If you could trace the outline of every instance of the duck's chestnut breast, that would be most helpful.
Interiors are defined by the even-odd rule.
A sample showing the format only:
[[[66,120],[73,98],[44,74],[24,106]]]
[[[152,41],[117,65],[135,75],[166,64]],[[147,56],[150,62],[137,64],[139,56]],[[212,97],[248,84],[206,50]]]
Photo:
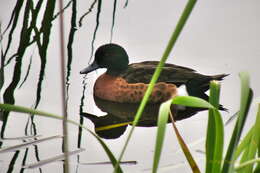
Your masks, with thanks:
[[[94,88],[94,95],[99,98],[106,100],[118,102],[123,103],[137,103],[141,101],[143,97],[148,86],[148,84],[140,83],[127,83],[127,81],[120,77],[116,77],[105,74],[102,74],[96,81]],[[164,82],[160,82],[155,85],[149,100],[149,102],[154,103],[162,102],[167,100],[177,95],[177,87],[173,84],[169,84]]]

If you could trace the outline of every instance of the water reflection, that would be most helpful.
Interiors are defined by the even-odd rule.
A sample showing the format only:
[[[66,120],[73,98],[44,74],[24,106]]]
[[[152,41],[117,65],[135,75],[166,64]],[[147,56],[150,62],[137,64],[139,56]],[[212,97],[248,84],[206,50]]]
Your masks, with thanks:
[[[98,98],[94,96],[94,100],[97,107],[108,115],[103,116],[98,116],[87,113],[82,112],[81,115],[88,119],[92,121],[95,126],[95,132],[101,137],[107,139],[115,139],[121,136],[125,131],[128,125],[131,125],[132,122],[139,106],[139,104],[129,103],[119,103],[105,100]],[[149,103],[151,104],[147,104],[137,126],[142,127],[152,127],[157,125],[157,121],[160,104],[153,104]],[[171,110],[175,114],[173,114],[176,121],[179,121],[190,117],[201,111],[206,110],[199,108],[193,108],[187,107],[184,109],[179,109],[176,105],[172,105]]]
[[[49,43],[52,26],[53,19],[55,7],[55,1],[48,1],[46,4],[46,8],[43,15],[42,24],[38,29],[36,25],[38,18],[39,13],[43,3],[43,1],[38,1],[34,9],[33,7],[33,1],[18,1],[17,2],[12,12],[12,16],[7,27],[4,32],[6,32],[10,29],[8,35],[8,39],[6,49],[2,52],[4,52],[1,57],[3,65],[1,67],[2,69],[10,63],[13,58],[15,58],[15,64],[13,72],[13,77],[11,82],[8,86],[4,92],[3,97],[4,103],[15,104],[15,100],[14,93],[21,79],[22,65],[25,53],[32,43],[36,43],[39,52],[40,60],[40,71],[37,86],[36,96],[36,100],[33,107],[37,108],[40,102],[41,98],[42,85],[44,77],[47,58],[47,51]],[[13,35],[18,23],[18,18],[20,14],[23,3],[25,3],[25,6],[20,36],[20,41],[18,47],[17,52],[11,56],[7,62],[5,62],[7,56],[9,56],[9,49],[12,44],[16,44],[13,41]],[[1,137],[4,137],[5,130],[9,113],[5,111],[3,114],[3,124],[1,128]],[[33,117],[28,121],[25,129],[26,135],[30,122],[33,130],[33,134],[37,134],[35,125],[33,121]],[[24,79],[20,87],[26,81],[29,74],[31,68],[32,56],[31,54],[30,62]],[[30,13],[32,13],[31,20],[27,20],[30,18]],[[35,34],[33,38],[29,37],[34,33]],[[2,144],[0,142],[0,147]],[[41,35],[43,36],[41,39]]]
[[[30,46],[34,44],[38,49],[38,54],[40,58],[40,66],[37,84],[36,97],[32,107],[37,109],[41,100],[42,94],[42,88],[44,80],[48,54],[48,49],[51,36],[51,32],[53,28],[53,22],[58,15],[54,16],[56,1],[47,1],[45,4],[43,0],[36,1],[29,0],[27,1],[17,1],[12,11],[12,15],[6,28],[3,32],[7,34],[7,43],[3,49],[1,46],[1,71],[0,69],[1,77],[1,83],[0,90],[5,83],[4,77],[9,75],[4,73],[4,68],[8,67],[15,58],[15,64],[13,70],[13,76],[11,81],[3,93],[3,103],[16,104],[16,98],[14,94],[18,87],[21,88],[27,80],[30,73],[32,63],[35,59],[34,52],[29,56],[30,60],[25,76],[21,82],[23,70],[22,66],[27,57],[26,54]],[[8,172],[12,172],[15,163],[19,155],[22,155],[22,166],[28,161],[28,155],[29,149],[27,148],[24,153],[16,152],[12,157],[9,166]],[[27,119],[27,122],[24,129],[25,135],[37,135],[37,130],[33,115]],[[8,122],[9,112],[4,110],[0,115],[0,120],[3,120],[0,132],[1,139],[6,137],[5,133]],[[34,152],[36,160],[40,161],[38,145],[34,145]],[[74,33],[74,30],[70,32],[69,43],[72,45]],[[72,58],[68,57],[68,77],[69,75]],[[14,37],[16,30],[20,30],[19,41]],[[17,44],[17,49],[14,53],[11,49],[11,47]],[[4,142],[0,141],[0,148],[3,146]],[[36,25],[40,19],[41,21],[41,25]],[[44,15],[39,15],[41,11]],[[68,51],[70,56],[72,51]],[[23,172],[23,167],[19,172]],[[22,15],[22,19],[18,17]],[[19,26],[20,20],[22,24]],[[72,16],[71,18],[75,20]]]
[[[112,40],[125,46],[133,48],[132,55],[136,55],[151,58],[162,54],[160,47],[164,47],[168,38],[167,28],[171,28],[170,23],[175,23],[175,13],[168,19],[168,14],[160,12],[175,11],[179,10],[159,8],[164,10],[159,12],[152,8],[159,4],[152,4],[147,7],[147,2],[131,3],[127,10],[121,10],[128,5],[128,0],[124,2],[115,0],[110,2],[100,0],[84,1],[69,0],[63,11],[67,13],[66,26],[67,64],[66,78],[68,101],[71,118],[84,125],[88,117],[95,125],[96,133],[104,138],[112,139],[120,137],[132,122],[138,106],[133,104],[122,104],[95,99],[96,105],[108,115],[100,117],[83,112],[83,105],[84,95],[79,103],[80,76],[76,76],[82,64],[97,44]],[[7,1],[1,5],[2,14],[10,14],[8,19],[1,16],[0,27],[4,26],[0,32],[1,57],[0,80],[0,88],[1,92],[0,101],[5,103],[21,105],[53,112],[59,112],[59,103],[52,104],[54,99],[59,96],[57,89],[58,81],[52,78],[56,73],[56,69],[51,69],[53,61],[56,57],[55,50],[58,46],[56,30],[58,18],[61,12],[57,10],[57,1],[35,0],[21,1],[16,0],[10,7],[6,8]],[[253,15],[237,20],[223,20],[219,17],[216,24],[205,27],[204,23],[209,23],[213,21],[203,17],[203,23],[195,20],[200,25],[189,25],[203,27],[189,29],[183,38],[186,43],[192,43],[183,46],[184,51],[178,47],[175,56],[180,58],[184,57],[185,62],[179,62],[184,64],[198,66],[203,70],[215,74],[214,68],[217,72],[230,70],[236,75],[237,69],[248,68],[255,74],[256,65],[255,46],[255,32],[248,32],[244,35],[244,31],[257,27],[248,26],[252,21],[247,19],[255,19]],[[45,119],[24,118],[9,116],[9,112],[0,110],[0,137],[5,138],[17,136],[49,135],[59,130],[59,122],[51,127]],[[32,161],[39,161],[44,159],[45,148],[37,144],[24,150],[20,150],[1,156],[0,160],[1,164],[0,169],[6,172],[21,172],[25,170],[20,167]],[[156,126],[159,105],[147,105],[147,106],[138,126],[147,127]],[[77,140],[77,148],[88,146],[90,141],[79,126],[77,136],[72,135],[71,143]],[[225,23],[230,23],[230,26],[244,26],[234,32],[232,28],[222,33],[223,38],[216,34],[204,33],[204,28],[208,31],[213,31],[211,27],[216,27],[219,32]],[[201,110],[188,108],[185,112],[179,110],[175,116],[175,120],[181,120],[194,115]],[[47,144],[48,150],[46,154],[50,155],[59,150],[50,148],[54,146],[62,149],[62,141]],[[244,55],[252,55],[252,63],[234,63],[232,57],[236,58],[237,62],[244,62]],[[20,139],[10,142],[0,139],[0,148],[15,143],[21,143]],[[234,104],[237,98],[232,96],[230,100],[226,100],[229,95],[225,97],[225,101]],[[80,103],[80,110],[81,118],[77,119],[78,110],[74,111]],[[84,109],[88,110],[92,109],[93,104],[85,104]],[[40,168],[37,172],[47,172],[54,169],[47,167],[45,171]],[[158,5],[167,5],[172,8],[172,2],[169,1]],[[193,37],[198,36],[201,44],[194,44],[193,40],[199,40]],[[210,57],[212,61],[210,67],[205,61],[209,59],[206,55]],[[219,16],[219,11],[213,9],[213,15]],[[85,45],[78,54],[78,45]],[[83,92],[90,89],[84,83]],[[240,14],[240,7],[238,12],[232,10],[231,14]],[[231,85],[230,92],[234,90],[237,86]],[[85,158],[80,155],[77,161],[79,162]],[[87,152],[90,156],[94,149]],[[230,35],[239,40],[230,39]],[[252,15],[257,14],[251,9]],[[59,167],[57,171],[63,171]],[[146,13],[142,12],[145,7]],[[99,151],[98,145],[95,150]],[[92,172],[103,172],[96,170]],[[219,24],[218,21],[225,21]],[[2,168],[7,164],[6,169]],[[165,26],[162,30],[160,26]],[[199,50],[204,50],[201,54]],[[178,9],[180,7],[173,5]],[[226,57],[221,59],[218,57]]]

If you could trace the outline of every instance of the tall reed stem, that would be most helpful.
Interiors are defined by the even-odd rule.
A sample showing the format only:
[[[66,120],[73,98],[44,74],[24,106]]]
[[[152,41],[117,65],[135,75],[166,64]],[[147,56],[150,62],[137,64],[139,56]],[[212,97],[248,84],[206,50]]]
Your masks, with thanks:
[[[61,11],[59,19],[60,29],[60,61],[61,69],[60,67],[61,82],[62,100],[62,104],[63,122],[63,150],[65,155],[64,170],[65,173],[69,173],[69,165],[68,146],[68,129],[67,122],[68,118],[67,111],[66,95],[65,74],[65,57],[64,38],[64,28],[63,5],[63,0],[59,0],[59,11]]]

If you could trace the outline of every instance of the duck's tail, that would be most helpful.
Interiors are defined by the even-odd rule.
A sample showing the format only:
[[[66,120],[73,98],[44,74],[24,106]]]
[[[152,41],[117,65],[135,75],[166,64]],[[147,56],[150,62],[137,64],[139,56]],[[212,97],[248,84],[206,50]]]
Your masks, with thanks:
[[[208,76],[202,76],[199,78],[194,78],[189,80],[186,84],[187,91],[189,94],[189,95],[202,98],[203,99],[208,101],[209,100],[209,96],[206,94],[204,93],[209,89],[210,81],[214,80],[219,81],[220,81],[224,79],[224,77],[228,76],[230,74],[218,74],[220,75]],[[219,109],[225,111],[228,110],[221,105],[220,104]]]
[[[212,78],[212,80],[217,80],[219,81],[224,80],[222,79],[230,74],[218,74],[220,75],[208,76]]]
[[[209,88],[210,81],[217,80],[215,81],[220,81],[224,79],[224,77],[228,76],[230,74],[218,74],[220,75],[208,76],[204,77],[206,78],[201,78],[200,82],[199,80],[198,83],[200,85],[196,85],[201,89],[202,89],[203,92],[207,91]]]

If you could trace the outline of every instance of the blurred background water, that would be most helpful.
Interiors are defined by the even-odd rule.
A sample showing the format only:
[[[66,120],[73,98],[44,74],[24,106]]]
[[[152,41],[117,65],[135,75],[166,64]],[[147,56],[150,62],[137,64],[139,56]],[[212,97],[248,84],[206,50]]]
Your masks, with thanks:
[[[145,0],[141,1],[129,1],[125,8],[126,1],[117,1],[114,19],[114,25],[112,29],[113,21],[114,1],[102,1],[99,13],[98,9],[100,1],[96,1],[90,13],[83,18],[81,28],[78,21],[91,7],[93,1],[73,1],[65,11],[65,44],[68,45],[70,33],[75,31],[71,51],[67,51],[67,58],[72,52],[69,76],[67,73],[68,103],[68,112],[69,118],[78,122],[82,121],[89,129],[94,130],[94,124],[88,119],[80,117],[80,111],[96,115],[106,115],[95,104],[93,97],[93,86],[96,78],[105,71],[99,70],[84,77],[78,73],[91,61],[91,53],[102,44],[109,43],[112,37],[112,42],[122,45],[127,51],[130,58],[130,63],[148,60],[160,60],[169,38],[186,3],[185,1],[174,1],[166,0],[162,2]],[[243,70],[249,71],[251,78],[251,85],[254,91],[254,97],[259,99],[260,92],[259,69],[260,59],[259,36],[260,25],[258,21],[260,16],[259,6],[260,2],[256,0],[248,1],[221,1],[198,1],[167,62],[192,68],[203,74],[212,74],[227,73],[231,74],[222,83],[221,98],[220,102],[230,111],[223,113],[223,120],[227,120],[238,111],[240,90],[238,73]],[[51,22],[52,26],[46,55],[40,55],[36,42],[27,48],[22,57],[20,78],[14,90],[14,104],[39,109],[61,115],[61,93],[59,49],[59,23],[56,19]],[[36,162],[62,153],[62,139],[54,139],[19,151],[0,154],[0,172],[63,172],[63,165],[61,161],[52,163],[36,169],[22,169],[22,165]],[[79,127],[69,125],[69,147],[72,151],[79,147],[87,149],[86,151],[70,158],[71,172],[113,172],[111,164],[91,165],[78,164],[83,163],[104,162],[109,160],[98,142],[88,132],[84,131],[79,136]],[[32,119],[19,113],[10,113],[7,121],[0,121],[2,138],[15,137],[38,134],[45,137],[62,134],[62,122],[60,121],[36,116]],[[157,127],[137,127],[122,160],[127,161],[137,161],[136,165],[122,165],[125,172],[151,172],[153,151],[156,131]],[[198,151],[204,151],[204,140],[207,123],[207,112],[203,111],[190,118],[177,122],[178,127],[185,141],[191,145],[191,151],[202,170],[204,166],[204,154]],[[166,139],[160,163],[160,172],[190,172],[185,159],[169,123],[166,134]],[[15,71],[18,62],[14,57],[4,69],[4,83],[1,89],[1,102],[5,101],[4,97],[17,75]],[[26,2],[24,2],[13,36],[13,40],[5,59],[0,62],[6,64],[9,58],[16,53],[19,48],[20,35]],[[11,17],[12,12],[17,2],[13,0],[7,1],[1,0],[0,11],[1,33],[5,30]],[[119,138],[105,141],[117,157],[120,152],[130,128],[127,127],[126,132]],[[253,123],[256,112],[256,105],[253,104],[248,119],[246,127]],[[4,51],[7,47],[10,29],[2,36],[1,45]],[[19,144],[22,140],[2,140],[1,147]],[[225,127],[225,138],[229,139],[234,123],[231,123]],[[46,1],[44,1],[39,13],[40,19],[44,16]],[[71,27],[72,14],[76,15],[76,27]],[[36,20],[36,25],[41,26],[41,20]],[[54,14],[58,12],[57,3]],[[40,1],[34,0],[34,6]],[[72,11],[74,4],[77,11]],[[40,40],[47,39],[43,35]],[[30,21],[32,16],[28,17]]]

